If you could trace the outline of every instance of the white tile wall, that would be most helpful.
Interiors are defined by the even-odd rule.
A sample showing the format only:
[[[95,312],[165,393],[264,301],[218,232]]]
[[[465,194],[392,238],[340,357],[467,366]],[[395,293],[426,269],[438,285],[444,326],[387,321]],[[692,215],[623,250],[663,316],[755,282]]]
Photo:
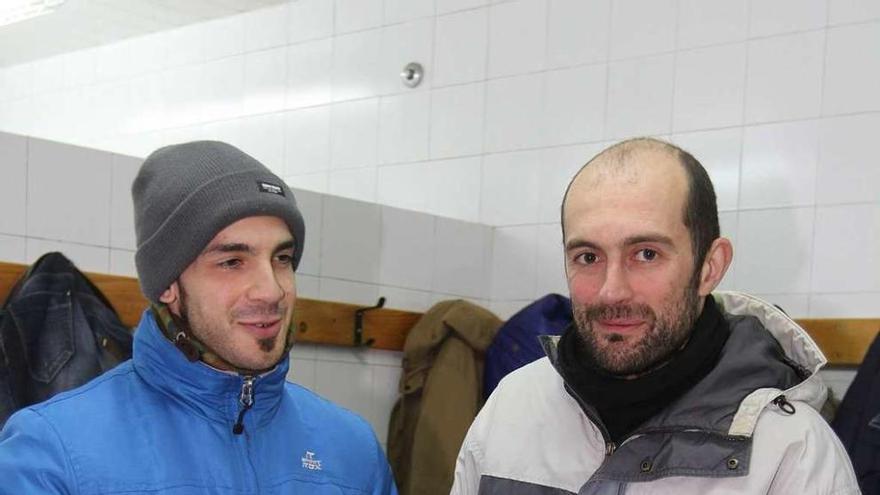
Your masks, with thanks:
[[[284,139],[286,164],[284,176],[312,173],[329,170],[330,164],[331,108],[325,107],[308,108],[287,112],[285,116],[286,122]]]
[[[549,0],[548,5],[548,31],[546,64],[548,68],[566,67],[588,63],[607,60],[610,30],[611,0]]]
[[[296,108],[326,104],[332,99],[331,85],[332,77],[333,46],[332,39],[326,39],[289,46],[287,50],[287,90],[286,107],[291,108]]]
[[[306,190],[294,189],[294,194],[299,208],[303,216],[305,231],[305,237],[302,257],[296,273],[314,276],[320,275],[321,249],[323,234],[323,198],[321,194]]]
[[[561,228],[558,223],[538,225],[536,235],[536,250],[537,254],[536,269],[536,287],[534,299],[550,293],[568,295],[568,290],[564,266],[563,245]]]
[[[394,24],[420,18],[429,17],[435,15],[436,5],[436,0],[385,0],[384,6],[385,20],[385,24]]]
[[[674,50],[675,38],[676,0],[618,0],[612,3],[610,54],[612,59],[626,58],[666,52]],[[632,35],[639,32],[638,36]]]
[[[122,276],[133,277],[137,277],[137,272],[135,258],[135,251],[116,249],[110,249],[109,269],[109,273]]]
[[[484,117],[485,83],[475,83],[438,89],[431,93],[430,149],[429,153],[431,158],[441,158],[477,154],[482,152]]]
[[[429,139],[430,95],[426,92],[417,92],[381,98],[379,110],[379,139],[378,156],[380,164],[412,162],[428,159]]]
[[[816,199],[819,204],[828,204],[850,202],[876,202],[880,196],[875,185],[880,184],[880,167],[876,166],[875,146],[876,142],[876,130],[880,128],[880,114],[870,114],[828,119],[822,120],[820,130],[819,159]]]
[[[722,280],[716,290],[739,290],[736,281],[736,269],[740,254],[737,241],[739,214],[735,211],[729,212],[719,212],[719,220],[721,236],[730,240],[734,247],[734,253],[732,262]]]
[[[754,37],[762,37],[791,32],[810,30],[825,27],[827,14],[827,0],[777,0],[769,2],[758,0],[751,0],[750,7],[750,35]]]
[[[877,302],[880,298],[880,292],[864,292],[860,293],[816,294],[810,296],[810,317],[815,318],[876,318],[878,313]]]
[[[28,141],[25,137],[0,133],[0,164],[2,164],[2,174],[3,180],[0,180],[0,211],[7,212],[0,216],[0,233],[8,234],[25,235],[27,214],[26,205],[27,181]]]
[[[672,135],[672,140],[678,145],[692,154],[706,169],[713,183],[716,195],[717,204],[719,211],[725,211],[736,210],[739,202],[741,158],[742,154],[742,130],[738,128],[725,129]]]
[[[381,208],[377,205],[342,198],[328,197],[323,207],[321,258],[321,276],[375,284],[378,280],[378,267],[374,261],[379,258],[381,233]]]
[[[880,4],[872,0],[829,0],[829,18],[828,20],[830,24],[839,24],[880,19]]]
[[[380,93],[382,41],[382,29],[371,30],[339,36],[334,39],[333,76],[333,95],[334,101],[339,101],[374,96]]]
[[[503,225],[529,224],[538,222],[539,190],[535,185],[539,179],[538,169],[541,158],[540,150],[489,155],[485,157],[483,167],[481,214],[480,219],[482,223],[493,225]]]
[[[437,0],[437,5],[438,13],[441,14],[474,8],[488,4],[490,0]]]
[[[660,55],[662,56],[616,62],[609,64],[608,99],[605,138],[621,138],[636,135],[655,135],[669,132],[671,125],[675,64],[673,55]]]
[[[222,58],[242,53],[244,50],[245,28],[245,20],[244,16],[230,16],[209,21],[205,23],[203,33],[205,37],[204,47],[206,60],[210,60]],[[296,4],[304,3],[303,1]]]
[[[487,84],[486,127],[484,142],[485,150],[491,152],[526,148],[539,146],[543,139],[542,130],[534,124],[543,116],[542,98],[543,94],[543,75],[541,73],[510,78],[492,80]]]
[[[603,148],[599,143],[590,145],[579,145],[549,148],[542,151],[537,169],[538,177],[538,221],[547,224],[556,224],[560,221],[562,201],[566,187],[577,171]]]
[[[880,203],[873,204],[817,207],[815,225],[816,231],[814,253],[812,260],[813,277],[812,282],[812,292],[880,292],[880,220]]]
[[[328,193],[332,195],[369,202],[375,202],[376,198],[376,172],[374,168],[358,168],[356,169],[334,170],[329,173],[329,182]]]
[[[387,27],[382,30],[381,75],[379,81],[379,91],[383,94],[418,91],[422,91],[432,87],[433,71],[433,44],[435,23],[433,18],[427,18]],[[426,68],[419,86],[413,90],[404,85],[400,77],[401,70],[411,62],[417,62]]]
[[[815,199],[816,173],[818,158],[818,138],[819,122],[809,120],[751,127],[747,128],[743,140],[743,148],[740,207],[747,208],[804,205],[813,204]]]
[[[343,33],[362,30],[379,26],[382,24],[384,15],[383,8],[383,0],[335,0],[335,27],[337,32]]]
[[[432,164],[426,163],[416,163],[414,164],[395,165],[380,167],[377,171],[377,200],[383,204],[411,210],[427,211],[429,203],[429,196],[434,189],[425,191],[421,188],[428,182],[428,172]],[[479,171],[479,157],[476,163]]]
[[[607,69],[605,63],[547,72],[544,83],[543,118],[544,145],[553,145],[601,140],[604,134]]]
[[[747,52],[745,42],[680,52],[676,60],[675,87],[673,117],[673,127],[676,132],[684,130],[702,129],[737,125],[741,123],[744,97],[743,81],[745,76]]]
[[[750,123],[815,117],[819,115],[821,109],[822,87],[823,53],[825,42],[825,31],[813,31],[799,34],[756,40],[749,43],[745,117],[746,121]]]
[[[425,173],[420,183],[425,185],[420,189],[427,199],[426,208],[427,212],[439,215],[444,215],[475,222],[479,220],[481,177],[478,172],[481,166],[481,157],[476,157],[434,161],[427,164]],[[404,189],[409,187],[403,184]]]
[[[849,113],[869,110],[880,111],[880,95],[877,89],[880,85],[880,66],[876,63],[880,56],[880,22],[866,24],[840,27],[828,30],[825,64],[825,73],[823,101],[823,114]]]
[[[736,274],[738,288],[751,292],[766,294],[804,293],[810,292],[810,280],[814,223],[814,207],[764,210],[748,210],[739,212],[737,243],[738,256]]]
[[[326,0],[299,0],[288,4],[288,42],[295,43],[310,40],[324,38],[332,36],[334,27],[334,3]]]
[[[26,238],[22,236],[17,236],[0,234],[0,260],[12,263],[26,263]]]
[[[481,9],[445,15],[438,17],[435,46],[434,66],[436,73],[434,80],[436,87],[459,83],[470,82],[483,79],[486,74],[488,38],[488,9]]]
[[[287,4],[283,4],[253,11],[243,14],[244,22],[244,51],[251,52],[280,46],[286,43],[288,38],[287,31],[288,26],[287,19],[288,8]]]
[[[276,173],[283,174],[285,166],[284,153],[285,142],[284,127],[285,121],[283,113],[274,113],[248,117],[241,120],[241,125],[239,129],[240,136],[239,141],[232,143],[238,145],[245,151],[263,163]],[[182,141],[200,137],[201,136],[186,136]]]
[[[112,155],[84,148],[33,139],[28,140],[27,214],[27,235],[33,237],[59,240],[96,246],[108,246],[110,227],[110,198]],[[105,252],[104,266],[107,261]]]
[[[287,90],[287,50],[284,46],[271,49],[248,53],[244,60],[244,113],[249,114],[257,114],[269,112],[284,107]]]
[[[61,252],[77,266],[82,271],[90,272],[107,273],[110,269],[109,259],[110,255],[109,248],[93,246],[61,241],[50,240],[28,237],[25,246],[26,252],[25,263],[30,264],[46,253],[56,251]]]
[[[117,155],[113,155],[111,168],[110,207],[110,236],[109,243],[111,247],[124,249],[132,251],[137,249],[134,226],[134,212],[131,194],[131,187],[143,159]]]
[[[534,299],[537,285],[537,239],[538,227],[534,225],[529,226],[499,227],[494,230],[492,262],[491,297],[496,300],[527,300]]]
[[[543,70],[546,51],[547,27],[545,20],[547,15],[547,4],[545,0],[519,0],[495,5],[490,8],[488,69],[489,77],[500,77]]]
[[[211,61],[205,64],[202,74],[203,80],[201,86],[205,91],[203,98],[205,103],[202,113],[203,118],[208,122],[229,118],[237,117],[242,114],[245,100],[245,58],[242,54]],[[157,101],[162,101],[158,91],[158,78],[154,75],[148,75],[143,78],[144,89],[136,90],[133,86],[132,93],[142,95],[145,91]],[[279,101],[275,99],[254,96],[249,93],[248,104],[249,108],[261,103],[265,104]],[[162,117],[158,115],[153,118],[149,118],[145,126],[148,129],[162,128]],[[153,108],[157,107],[156,103],[148,102],[140,110],[146,115],[150,115]],[[248,76],[248,83],[247,90],[251,92],[256,81],[253,76]],[[248,60],[252,66],[254,61],[249,55]],[[277,87],[271,89],[271,91],[278,91]],[[142,99],[138,97],[135,101]]]
[[[379,99],[367,99],[332,105],[331,110],[331,167],[340,168],[370,166],[376,164],[377,150]]]
[[[468,224],[438,217],[435,230],[436,248],[436,255],[434,259],[434,273],[432,290],[435,292],[477,298],[486,296],[490,271],[490,262],[492,251],[492,229],[478,224]]]
[[[748,34],[749,16],[749,0],[679,0],[677,27],[677,43],[679,48],[685,49],[703,46],[735,42],[745,40]]]
[[[424,214],[390,207],[382,207],[381,228],[381,250],[379,260],[379,282],[384,285],[423,290],[431,286],[433,267],[431,261],[435,256],[435,218]]]

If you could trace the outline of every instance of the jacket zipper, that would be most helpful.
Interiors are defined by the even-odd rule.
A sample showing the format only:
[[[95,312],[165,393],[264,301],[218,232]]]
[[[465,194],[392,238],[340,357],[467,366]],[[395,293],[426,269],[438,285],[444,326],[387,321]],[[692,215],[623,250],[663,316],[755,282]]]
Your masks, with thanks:
[[[245,376],[242,385],[239,396],[239,403],[240,407],[237,420],[233,427],[232,432],[236,435],[241,435],[244,431],[243,417],[246,412],[253,407],[254,401],[254,383],[256,379],[254,376]]]
[[[592,408],[586,405],[586,404],[582,399],[568,384],[564,382],[565,389],[576,401],[579,405],[581,409],[590,421],[597,426],[605,444],[605,453],[606,457],[612,455],[618,447],[618,445],[610,439],[610,435],[605,426],[597,415],[592,412]]]
[[[780,410],[789,415],[795,414],[796,410],[794,405],[789,402],[784,394],[782,394],[773,399],[772,403],[777,406]]]

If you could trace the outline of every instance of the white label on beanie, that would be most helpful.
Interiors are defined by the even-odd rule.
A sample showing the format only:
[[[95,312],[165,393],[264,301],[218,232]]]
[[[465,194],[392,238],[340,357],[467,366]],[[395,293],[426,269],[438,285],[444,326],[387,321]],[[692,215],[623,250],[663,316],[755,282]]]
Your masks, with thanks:
[[[286,196],[282,187],[277,185],[265,182],[258,181],[258,184],[260,192],[269,193],[284,196]]]

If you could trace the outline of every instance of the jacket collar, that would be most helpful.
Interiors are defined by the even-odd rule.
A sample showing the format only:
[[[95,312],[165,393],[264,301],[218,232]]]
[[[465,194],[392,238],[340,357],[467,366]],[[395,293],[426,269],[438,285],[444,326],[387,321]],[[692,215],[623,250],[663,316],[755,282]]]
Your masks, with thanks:
[[[215,369],[200,361],[191,362],[162,334],[152,310],[148,309],[143,314],[134,336],[133,364],[137,373],[143,380],[181,406],[206,419],[228,424],[230,433],[240,411],[239,397],[244,383],[244,376]],[[246,430],[250,425],[262,426],[270,420],[277,410],[283,393],[285,379],[289,366],[289,355],[285,357],[274,369],[256,377],[253,385],[254,401],[252,408],[243,416]]]

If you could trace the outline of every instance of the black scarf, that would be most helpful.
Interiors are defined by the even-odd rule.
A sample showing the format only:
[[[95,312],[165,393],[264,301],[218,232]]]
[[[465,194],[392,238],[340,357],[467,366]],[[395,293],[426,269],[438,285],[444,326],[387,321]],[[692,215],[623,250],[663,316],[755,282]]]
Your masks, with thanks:
[[[566,382],[580,398],[595,408],[614,442],[618,444],[644,422],[655,415],[696,384],[714,368],[730,332],[728,325],[711,296],[708,296],[687,343],[672,355],[669,361],[659,368],[633,379],[626,379],[612,375],[598,368],[590,356],[583,348],[574,322],[567,328],[558,344],[559,367]]]

